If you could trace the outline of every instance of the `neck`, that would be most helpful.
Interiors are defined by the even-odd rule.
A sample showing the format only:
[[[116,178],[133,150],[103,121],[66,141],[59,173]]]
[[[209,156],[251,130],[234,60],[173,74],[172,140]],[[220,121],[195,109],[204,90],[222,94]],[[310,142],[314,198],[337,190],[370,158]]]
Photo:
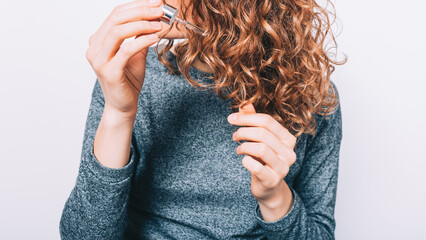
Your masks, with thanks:
[[[192,65],[192,66],[199,70],[203,72],[210,73],[214,73],[214,71],[211,67],[204,63],[203,63],[197,59],[197,61],[196,59]],[[176,55],[175,48],[176,44],[174,44],[170,50],[172,53]]]

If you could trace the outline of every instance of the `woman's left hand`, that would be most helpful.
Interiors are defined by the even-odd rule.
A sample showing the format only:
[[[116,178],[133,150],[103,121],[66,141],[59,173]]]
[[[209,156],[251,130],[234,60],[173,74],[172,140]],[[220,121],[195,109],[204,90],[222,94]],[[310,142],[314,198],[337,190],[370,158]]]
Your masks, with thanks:
[[[233,134],[233,141],[249,140],[237,147],[236,151],[238,155],[248,154],[242,160],[242,164],[251,174],[251,191],[253,195],[260,203],[271,206],[276,206],[283,202],[283,196],[288,196],[289,189],[287,185],[284,181],[284,177],[288,174],[290,166],[296,161],[296,155],[294,151],[296,139],[289,131],[273,118],[269,115],[256,112],[252,103],[242,108],[240,107],[238,113],[234,113],[228,116],[228,122],[233,125],[247,126],[249,127],[241,127]]]

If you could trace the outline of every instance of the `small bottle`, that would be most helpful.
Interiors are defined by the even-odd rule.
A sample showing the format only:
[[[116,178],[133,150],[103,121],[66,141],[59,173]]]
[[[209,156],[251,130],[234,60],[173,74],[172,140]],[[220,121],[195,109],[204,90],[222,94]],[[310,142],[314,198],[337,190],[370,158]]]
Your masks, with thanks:
[[[204,30],[192,24],[177,17],[178,11],[179,10],[167,4],[166,4],[162,6],[164,13],[164,15],[159,19],[166,23],[170,25],[172,25],[175,21],[183,25],[189,29],[201,34],[204,36],[206,36],[207,35]]]

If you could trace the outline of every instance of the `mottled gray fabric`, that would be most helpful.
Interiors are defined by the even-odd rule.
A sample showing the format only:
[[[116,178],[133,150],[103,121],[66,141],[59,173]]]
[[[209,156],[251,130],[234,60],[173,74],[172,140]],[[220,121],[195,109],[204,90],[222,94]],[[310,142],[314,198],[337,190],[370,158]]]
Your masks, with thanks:
[[[93,153],[93,141],[103,112],[104,95],[97,79],[95,83],[85,129],[79,170],[75,186],[65,204],[60,222],[60,232],[62,239],[267,239],[334,239],[335,222],[334,213],[338,172],[339,151],[342,136],[341,115],[340,108],[327,118],[316,116],[317,131],[315,136],[304,134],[298,138],[295,150],[297,159],[285,179],[294,195],[294,204],[287,215],[275,222],[266,222],[262,219],[257,201],[252,195],[250,189],[251,175],[241,164],[242,157],[234,151],[239,144],[231,139],[236,126],[227,123],[227,116],[231,113],[230,100],[224,100],[209,91],[197,90],[188,83],[182,75],[173,75],[158,61],[156,52],[150,47],[148,56],[145,82],[139,98],[137,114],[133,132],[130,161],[125,167],[118,169],[107,168],[99,163]],[[212,81],[202,77],[209,75],[191,67],[190,74],[201,81]],[[175,56],[168,52],[168,58],[176,65]]]

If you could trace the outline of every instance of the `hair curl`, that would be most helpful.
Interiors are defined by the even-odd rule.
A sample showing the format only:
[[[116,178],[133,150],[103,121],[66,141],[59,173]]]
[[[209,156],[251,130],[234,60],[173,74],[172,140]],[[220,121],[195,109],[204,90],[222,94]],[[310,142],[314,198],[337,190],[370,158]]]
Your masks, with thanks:
[[[169,40],[161,50],[157,49],[159,60],[174,74],[182,74],[192,86],[198,89],[205,89],[213,86],[213,90],[220,98],[233,99],[231,110],[236,113],[239,107],[252,102],[257,112],[267,113],[296,136],[306,133],[314,134],[316,125],[314,114],[327,115],[333,112],[339,104],[336,93],[330,82],[330,76],[335,70],[334,65],[343,65],[347,59],[339,62],[328,56],[329,50],[325,49],[327,36],[331,36],[334,50],[338,47],[331,27],[334,20],[330,22],[330,16],[336,17],[333,4],[327,0],[333,7],[333,12],[317,4],[315,0],[196,0],[188,4],[181,0],[182,17],[186,20],[189,12],[193,23],[206,31],[207,37],[182,27],[177,26],[188,38],[175,47],[178,69],[174,68],[166,58],[166,54],[173,45],[173,40]],[[214,76],[210,77],[215,82],[211,85],[203,84],[191,78],[189,68],[197,59],[214,70]]]

